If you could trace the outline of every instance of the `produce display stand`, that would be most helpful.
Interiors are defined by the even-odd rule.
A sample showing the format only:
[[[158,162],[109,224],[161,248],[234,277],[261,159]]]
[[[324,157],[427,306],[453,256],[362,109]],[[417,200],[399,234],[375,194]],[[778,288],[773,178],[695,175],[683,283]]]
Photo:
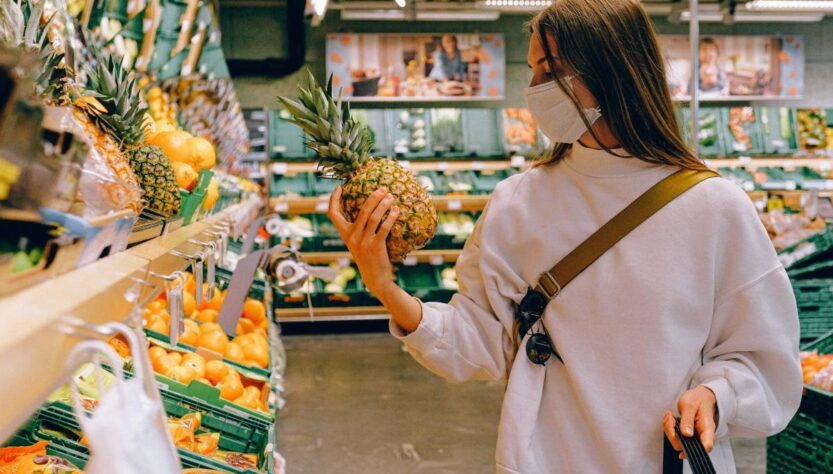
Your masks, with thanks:
[[[69,317],[93,324],[127,320],[134,304],[126,299],[126,295],[144,301],[155,296],[161,287],[161,281],[150,272],[165,275],[187,267],[188,261],[171,254],[173,250],[189,253],[200,249],[188,240],[197,238],[217,224],[228,223],[233,227],[242,228],[252,220],[252,209],[258,210],[260,201],[256,198],[233,206],[205,219],[120,253],[112,255],[9,296],[0,300],[0,373],[4,373],[4,383],[17,389],[0,392],[0,438],[7,439],[39,407],[50,393],[66,380],[70,369],[65,364],[69,353],[81,339],[71,334]],[[151,282],[153,287],[137,282]]]

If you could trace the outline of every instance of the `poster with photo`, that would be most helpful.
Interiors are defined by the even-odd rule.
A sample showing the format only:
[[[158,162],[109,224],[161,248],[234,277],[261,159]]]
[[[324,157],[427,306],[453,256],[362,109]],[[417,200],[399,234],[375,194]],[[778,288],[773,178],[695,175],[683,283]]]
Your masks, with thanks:
[[[501,100],[505,94],[505,53],[503,36],[499,34],[332,34],[327,36],[326,47],[327,75],[333,74],[333,86],[343,87],[344,95],[354,101],[380,102],[385,101],[467,101]]]
[[[804,47],[802,38],[790,36],[702,36],[699,41],[699,65],[698,69],[701,97],[705,99],[725,98],[729,101],[733,98],[770,97],[781,97],[800,98],[803,93],[804,63]],[[660,36],[660,43],[666,63],[669,83],[674,99],[689,100],[692,69],[689,38],[685,36]]]

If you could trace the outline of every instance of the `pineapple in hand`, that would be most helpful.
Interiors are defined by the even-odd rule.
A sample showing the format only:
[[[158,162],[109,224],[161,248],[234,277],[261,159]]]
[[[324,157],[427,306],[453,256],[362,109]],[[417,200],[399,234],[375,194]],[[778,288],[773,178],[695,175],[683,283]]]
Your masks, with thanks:
[[[356,121],[350,116],[348,103],[342,101],[341,90],[337,98],[333,98],[332,75],[326,87],[322,88],[308,70],[308,89],[301,87],[297,101],[284,97],[277,98],[292,116],[287,120],[301,127],[311,137],[305,144],[319,155],[319,168],[328,177],[342,180],[341,212],[349,222],[354,222],[367,198],[376,190],[383,187],[393,196],[400,213],[387,240],[387,249],[391,262],[400,263],[409,252],[424,247],[433,237],[437,229],[437,214],[430,195],[418,182],[414,175],[394,160],[373,158],[371,154],[372,142],[366,126]]]

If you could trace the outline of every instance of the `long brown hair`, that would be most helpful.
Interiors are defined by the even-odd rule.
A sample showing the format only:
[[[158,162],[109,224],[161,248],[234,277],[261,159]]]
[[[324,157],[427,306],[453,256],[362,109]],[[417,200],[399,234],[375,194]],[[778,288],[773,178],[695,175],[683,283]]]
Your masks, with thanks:
[[[554,39],[560,60],[581,79],[598,102],[601,110],[620,146],[630,155],[647,162],[672,165],[690,169],[707,170],[706,166],[686,144],[681,135],[668,86],[663,60],[651,21],[638,0],[553,0],[551,5],[536,15],[530,22],[533,40],[540,40],[551,71],[557,70],[548,38]],[[549,154],[539,164],[553,164],[564,158],[571,148],[571,144],[555,144]],[[556,77],[555,82],[570,97],[577,108],[583,110],[575,95],[564,79]],[[594,138],[609,153],[616,155],[599,139],[582,112],[581,116]]]

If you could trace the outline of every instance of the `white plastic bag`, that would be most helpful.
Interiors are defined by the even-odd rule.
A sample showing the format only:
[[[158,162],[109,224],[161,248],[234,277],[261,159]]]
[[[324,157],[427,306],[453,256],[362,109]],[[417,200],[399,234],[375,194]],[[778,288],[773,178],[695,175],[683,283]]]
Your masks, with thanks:
[[[100,341],[85,341],[78,345],[70,360],[73,367],[77,365],[79,354],[88,354],[92,351],[104,354],[116,377],[116,381],[110,389],[103,391],[97,408],[91,413],[86,412],[81,405],[76,384],[72,384],[75,414],[90,446],[91,455],[85,469],[86,474],[147,474],[180,474],[181,470],[178,458],[166,428],[158,422],[164,415],[162,404],[148,396],[144,384],[144,360],[140,357],[135,358],[136,369],[134,378],[125,381],[121,360],[112,348]]]

